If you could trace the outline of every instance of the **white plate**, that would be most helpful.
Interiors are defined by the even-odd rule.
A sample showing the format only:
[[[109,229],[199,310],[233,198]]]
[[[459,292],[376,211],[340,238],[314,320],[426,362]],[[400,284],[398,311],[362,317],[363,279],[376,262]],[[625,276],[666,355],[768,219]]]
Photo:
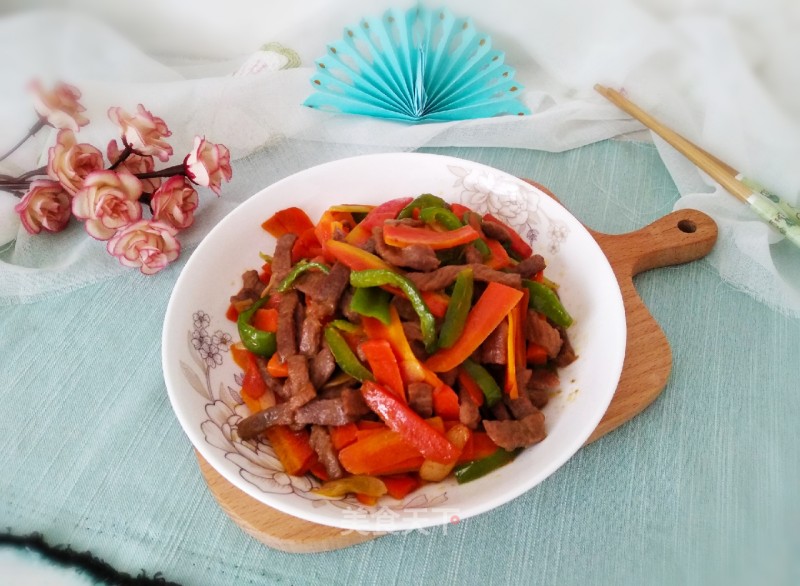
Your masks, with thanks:
[[[166,312],[162,344],[163,369],[170,400],[179,421],[195,448],[223,477],[254,498],[278,510],[312,522],[354,530],[406,530],[448,523],[482,513],[508,502],[543,481],[579,450],[604,415],[618,383],[624,358],[626,329],[621,293],[609,263],[594,239],[570,213],[541,191],[504,172],[466,160],[427,154],[380,154],[340,160],[305,170],[267,187],[237,207],[208,234],[189,259],[177,281]],[[377,203],[400,196],[415,196],[423,193],[433,193],[451,202],[461,202],[480,212],[491,212],[513,226],[549,262],[545,274],[561,285],[559,293],[576,322],[568,331],[580,359],[561,371],[562,389],[545,408],[548,437],[539,444],[525,450],[512,463],[479,480],[459,486],[453,479],[428,485],[399,501],[384,496],[375,507],[363,507],[353,497],[331,500],[312,494],[313,479],[285,475],[269,444],[237,441],[231,432],[247,411],[238,395],[242,374],[231,358],[227,345],[237,339],[236,326],[225,318],[230,296],[240,289],[242,272],[260,266],[259,251],[272,253],[275,240],[261,229],[260,223],[280,209],[298,205],[315,221],[329,205],[345,203]]]

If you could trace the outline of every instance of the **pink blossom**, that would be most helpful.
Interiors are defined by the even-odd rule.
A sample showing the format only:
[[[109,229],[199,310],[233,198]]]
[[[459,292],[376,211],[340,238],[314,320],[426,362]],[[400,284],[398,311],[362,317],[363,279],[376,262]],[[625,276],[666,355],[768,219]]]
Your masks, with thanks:
[[[22,223],[26,230],[32,234],[37,234],[43,229],[50,232],[59,232],[65,228],[70,218],[70,198],[60,183],[48,180],[36,180],[31,182],[29,190],[14,208],[19,215]]]
[[[77,143],[73,130],[63,129],[58,132],[56,144],[49,149],[48,156],[47,174],[53,179],[59,182],[70,195],[75,195],[81,187],[86,176],[95,171],[102,169],[104,165],[102,154],[97,148],[85,143]]]
[[[161,221],[177,229],[184,229],[190,226],[194,219],[193,214],[199,203],[198,195],[184,175],[177,175],[168,179],[153,195],[150,203],[154,220]]]
[[[165,163],[173,153],[173,148],[163,139],[172,135],[163,119],[153,116],[151,112],[145,109],[143,105],[139,103],[136,114],[130,115],[119,107],[111,107],[108,111],[108,117],[122,129],[122,139],[124,144],[131,147],[137,154],[155,156]]]
[[[153,173],[155,167],[153,157],[148,155],[141,155],[134,153],[130,153],[125,159],[116,169],[125,168],[133,174]],[[112,165],[118,161],[122,152],[116,141],[112,139],[108,144],[106,153],[109,161]],[[141,179],[144,192],[152,193],[156,191],[161,184],[162,179],[157,177],[155,178]]]
[[[219,196],[222,180],[230,181],[232,174],[229,150],[224,145],[211,143],[196,135],[192,150],[184,160],[185,169],[189,179],[196,184],[209,187]]]
[[[143,274],[150,275],[157,273],[178,257],[180,252],[180,242],[174,237],[176,232],[174,228],[161,222],[149,220],[141,220],[122,228],[108,241],[107,248],[108,252],[119,259],[120,263],[126,266],[139,268]]]
[[[73,86],[60,82],[55,84],[54,88],[49,91],[44,90],[39,80],[34,80],[29,85],[29,90],[33,95],[33,105],[39,116],[52,126],[59,129],[69,129],[77,133],[80,127],[86,126],[90,120],[79,113],[86,110],[77,100],[81,97],[80,91]]]
[[[82,187],[74,197],[72,203],[73,214],[80,219],[85,220],[85,229],[92,236],[100,240],[109,240],[120,227],[139,220],[142,216],[142,207],[138,200],[142,192],[142,184],[135,176],[126,171],[119,172],[107,170],[93,172],[87,176]]]

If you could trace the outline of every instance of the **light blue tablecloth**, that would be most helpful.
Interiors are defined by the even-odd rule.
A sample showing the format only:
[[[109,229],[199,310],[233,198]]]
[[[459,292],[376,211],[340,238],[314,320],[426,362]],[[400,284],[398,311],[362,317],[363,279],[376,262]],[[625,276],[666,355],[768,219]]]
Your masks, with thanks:
[[[652,271],[635,279],[639,292],[671,342],[675,365],[666,391],[648,410],[622,428],[587,447],[537,488],[499,509],[442,530],[387,536],[363,545],[325,554],[294,555],[273,551],[247,536],[222,512],[204,484],[193,451],[170,408],[160,368],[161,323],[173,284],[188,255],[156,278],[145,278],[134,271],[42,302],[0,308],[0,434],[0,526],[18,534],[40,531],[48,541],[90,551],[126,573],[162,571],[166,579],[188,585],[253,584],[457,583],[462,584],[800,584],[800,470],[798,357],[800,324],[770,310],[723,283],[706,261]],[[671,211],[677,192],[652,146],[628,142],[607,142],[560,154],[498,149],[436,149],[440,152],[478,161],[547,184],[576,216],[595,229],[611,233],[630,232]],[[236,163],[234,171],[256,173],[267,154]]]

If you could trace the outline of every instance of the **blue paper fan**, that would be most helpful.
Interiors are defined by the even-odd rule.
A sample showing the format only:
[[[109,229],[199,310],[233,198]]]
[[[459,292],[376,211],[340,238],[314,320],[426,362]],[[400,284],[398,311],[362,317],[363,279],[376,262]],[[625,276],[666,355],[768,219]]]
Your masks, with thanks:
[[[492,48],[491,37],[477,31],[471,19],[454,17],[447,9],[429,10],[422,7],[415,7],[405,12],[395,9],[388,10],[382,17],[365,18],[356,26],[345,28],[343,38],[329,45],[326,54],[316,61],[317,69],[310,82],[316,91],[305,100],[304,105],[321,110],[357,114],[407,121],[443,121],[530,114],[529,109],[517,98],[523,87],[514,80],[515,70],[504,63],[504,52]]]

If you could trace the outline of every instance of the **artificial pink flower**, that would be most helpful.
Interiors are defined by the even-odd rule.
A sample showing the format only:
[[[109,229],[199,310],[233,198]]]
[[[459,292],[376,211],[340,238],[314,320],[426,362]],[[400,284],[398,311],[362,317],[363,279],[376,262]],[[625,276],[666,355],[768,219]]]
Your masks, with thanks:
[[[82,96],[78,89],[62,82],[56,83],[53,89],[49,91],[44,90],[39,80],[34,80],[29,85],[29,90],[33,95],[33,105],[39,116],[52,126],[58,129],[69,129],[77,133],[80,127],[86,126],[90,120],[79,113],[86,110],[77,100]]]
[[[111,107],[108,111],[109,118],[121,128],[123,144],[130,146],[137,154],[155,156],[165,163],[173,153],[173,148],[163,139],[172,135],[163,119],[153,116],[151,112],[145,109],[140,103],[134,116],[129,114],[119,107]]]
[[[108,252],[119,259],[122,264],[131,267],[138,267],[143,274],[150,275],[157,273],[178,257],[180,252],[180,243],[175,237],[175,229],[165,223],[149,220],[142,220],[123,227],[107,243]]]
[[[192,224],[194,219],[193,214],[199,203],[198,195],[184,175],[177,175],[168,179],[153,195],[150,203],[154,219],[165,223],[178,230],[187,228]]]
[[[224,145],[211,143],[196,135],[192,151],[187,156],[184,161],[185,170],[189,179],[196,184],[209,187],[219,196],[222,180],[230,181],[232,174],[229,150]]]
[[[64,229],[70,220],[70,197],[59,182],[47,180],[34,180],[30,185],[29,190],[14,208],[19,215],[22,223],[26,230],[32,234],[38,234],[43,229],[50,232],[58,232]]]
[[[100,240],[109,240],[120,227],[139,220],[142,216],[142,209],[139,199],[142,192],[142,184],[135,176],[126,171],[119,172],[108,170],[94,171],[87,176],[82,187],[72,200],[72,211],[75,216],[85,221],[85,229],[92,236]]]
[[[97,148],[85,143],[77,143],[73,131],[66,129],[62,129],[58,133],[55,145],[49,149],[48,156],[47,174],[53,179],[59,182],[70,195],[75,195],[81,187],[86,176],[95,171],[102,169],[104,165],[102,154]]]
[[[137,174],[152,173],[155,168],[153,157],[148,155],[141,155],[134,153],[130,153],[125,159],[116,169],[125,168],[133,174]],[[116,141],[112,139],[108,144],[106,153],[109,161],[112,165],[117,162],[122,153]],[[155,192],[161,184],[163,179],[156,177],[154,178],[140,179],[144,192],[151,193]]]

